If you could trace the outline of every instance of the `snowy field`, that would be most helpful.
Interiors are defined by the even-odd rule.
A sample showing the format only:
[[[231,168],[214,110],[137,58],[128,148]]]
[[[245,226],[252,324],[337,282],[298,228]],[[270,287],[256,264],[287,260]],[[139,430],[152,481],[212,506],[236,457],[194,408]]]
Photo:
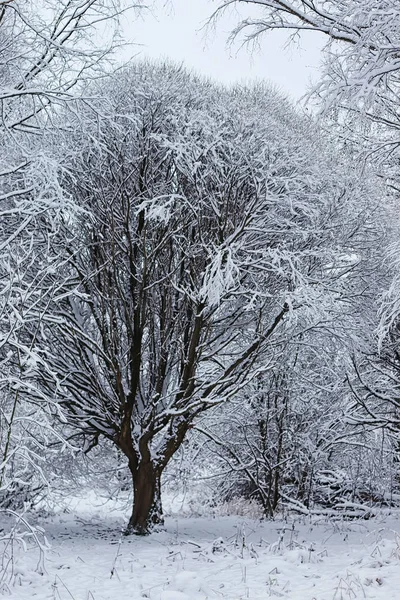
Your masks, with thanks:
[[[13,581],[8,594],[14,600],[138,600],[144,598],[155,600],[201,600],[216,598],[235,600],[244,599],[287,598],[295,600],[333,600],[367,598],[400,600],[400,539],[396,531],[400,526],[397,516],[378,517],[370,521],[334,522],[304,518],[266,522],[235,516],[207,518],[167,518],[165,530],[146,538],[121,536],[122,517],[91,515],[81,516],[64,514],[46,518],[36,523],[45,528],[49,546],[43,575],[37,572],[38,552],[33,548],[24,553],[15,544]]]

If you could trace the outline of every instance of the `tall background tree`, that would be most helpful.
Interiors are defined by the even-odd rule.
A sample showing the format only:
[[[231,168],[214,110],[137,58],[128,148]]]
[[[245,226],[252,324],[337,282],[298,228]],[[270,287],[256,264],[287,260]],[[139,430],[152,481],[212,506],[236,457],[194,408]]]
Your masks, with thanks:
[[[337,0],[227,0],[219,3],[215,16],[231,7],[242,5],[254,10],[251,16],[240,21],[232,34],[233,38],[243,36],[245,41],[260,41],[263,35],[275,30],[286,30],[292,38],[303,32],[314,32],[326,35],[326,44],[322,54],[321,77],[315,91],[321,100],[325,114],[331,108],[337,116],[338,111],[346,115],[342,122],[347,140],[355,139],[359,148],[366,149],[385,160],[385,177],[390,175],[387,162],[390,157],[393,170],[398,161],[399,135],[398,95],[400,76],[400,67],[398,59],[400,44],[399,21],[400,9],[396,0],[351,0],[344,2]],[[368,125],[358,126],[360,113],[367,118]],[[393,174],[393,185],[398,178],[396,170]]]
[[[255,10],[252,16],[239,22],[232,36],[242,36],[249,42],[258,40],[273,30],[286,30],[289,36],[295,37],[305,31],[319,33],[326,36],[320,82],[314,88],[314,96],[319,99],[325,127],[335,130],[345,146],[352,147],[367,167],[372,167],[387,189],[381,196],[391,220],[384,219],[382,223],[386,228],[386,254],[377,262],[369,277],[374,279],[375,299],[370,306],[374,306],[375,316],[369,323],[360,339],[358,356],[355,360],[355,372],[349,377],[354,383],[353,392],[364,412],[364,420],[360,417],[360,423],[387,425],[392,414],[394,428],[397,428],[397,409],[399,296],[399,264],[398,260],[399,242],[398,195],[399,191],[399,116],[398,101],[400,77],[400,64],[398,58],[400,43],[400,8],[396,0],[351,0],[344,2],[337,0],[318,1],[298,0],[230,0],[220,3],[215,15],[236,5],[245,5]],[[364,391],[355,392],[358,385],[364,385]],[[383,384],[388,392],[382,394]]]
[[[50,416],[53,410],[51,400],[42,398],[42,403],[27,402],[30,394],[20,395],[20,389],[30,385],[26,376],[36,360],[33,345],[34,335],[27,339],[23,332],[24,322],[36,323],[38,329],[45,305],[54,292],[53,282],[49,278],[61,258],[55,243],[61,212],[74,209],[58,183],[60,168],[46,142],[47,134],[55,127],[54,119],[61,106],[75,110],[77,101],[81,96],[83,82],[105,72],[107,60],[118,42],[118,18],[130,4],[111,0],[50,0],[45,2],[13,0],[0,3],[0,144],[5,151],[0,156],[0,357],[2,368],[0,383],[0,502],[16,507],[28,497],[30,483],[40,471],[40,458],[51,430]],[[16,487],[22,492],[19,499]],[[38,301],[42,302],[39,315]],[[102,30],[107,24],[107,33]]]

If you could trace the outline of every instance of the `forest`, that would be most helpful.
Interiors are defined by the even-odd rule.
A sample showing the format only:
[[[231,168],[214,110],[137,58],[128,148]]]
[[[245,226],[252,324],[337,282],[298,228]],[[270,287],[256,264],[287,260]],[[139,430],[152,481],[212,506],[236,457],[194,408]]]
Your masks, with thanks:
[[[207,25],[215,33],[226,12],[241,9],[229,43],[252,47],[275,30],[286,30],[291,44],[305,31],[325,36],[321,73],[305,104],[295,104],[267,81],[225,85],[168,60],[155,61],[138,56],[120,65],[121,20],[146,18],[147,3],[112,0],[0,0],[0,562],[0,593],[16,598],[95,600],[150,598],[160,600],[259,599],[277,596],[301,600],[398,598],[400,479],[400,229],[399,216],[400,160],[400,7],[397,0],[213,0]],[[359,562],[342,562],[345,542]],[[240,583],[229,589],[229,569]],[[324,569],[337,569],[316,583]],[[87,567],[95,552],[99,563]]]

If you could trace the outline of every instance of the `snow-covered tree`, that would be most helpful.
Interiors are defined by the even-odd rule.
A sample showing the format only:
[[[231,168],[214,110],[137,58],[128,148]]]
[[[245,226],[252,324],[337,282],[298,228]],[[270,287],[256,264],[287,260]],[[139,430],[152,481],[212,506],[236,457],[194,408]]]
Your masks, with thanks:
[[[328,37],[326,52],[332,55],[331,62],[326,62],[326,79],[323,88],[343,99],[356,96],[369,104],[371,100],[395,107],[399,75],[399,66],[397,56],[400,46],[398,18],[400,11],[396,0],[349,0],[345,2],[337,0],[226,0],[221,2],[216,14],[234,5],[246,5],[249,9],[257,7],[252,16],[240,21],[233,33],[234,36],[244,32],[246,40],[251,41],[272,30],[287,30],[289,34],[310,31],[320,32]],[[398,121],[393,113],[394,124]]]
[[[30,394],[20,395],[21,386],[29,390],[29,372],[36,359],[33,349],[34,335],[26,338],[22,332],[26,322],[40,324],[45,305],[56,289],[48,275],[53,273],[62,258],[55,244],[61,213],[66,210],[73,210],[59,184],[59,167],[53,153],[47,146],[46,136],[55,126],[55,117],[61,106],[75,110],[84,79],[99,75],[105,69],[104,62],[117,42],[116,36],[118,15],[130,5],[110,0],[48,0],[41,2],[34,0],[0,1],[0,146],[6,150],[0,154],[0,357],[1,364],[0,441],[0,479],[1,497],[16,498],[14,486],[24,487],[38,462],[38,451],[50,434],[48,418],[51,403],[25,403]],[[107,34],[101,29],[108,23]]]
[[[366,409],[360,410],[360,402],[355,402],[353,380],[350,387],[345,374],[350,370],[351,340],[347,339],[347,348],[340,324],[341,316],[339,312],[331,322],[305,328],[305,332],[291,337],[285,349],[279,354],[274,347],[275,363],[268,371],[255,378],[233,398],[227,406],[216,408],[196,423],[193,442],[202,446],[198,458],[199,463],[208,465],[207,477],[212,479],[216,496],[228,501],[240,497],[255,499],[261,506],[266,516],[272,516],[284,506],[301,512],[335,510],[348,513],[367,514],[372,505],[390,504],[398,491],[397,475],[396,447],[387,432],[378,428],[383,423],[366,417]],[[356,341],[356,332],[352,336]]]
[[[355,151],[362,155],[366,163],[373,161],[376,170],[387,187],[387,192],[382,194],[382,200],[386,205],[390,220],[383,219],[388,231],[386,242],[390,254],[382,257],[380,265],[376,261],[371,277],[380,281],[375,287],[375,310],[383,296],[379,319],[368,320],[368,326],[361,325],[363,352],[354,375],[354,382],[365,383],[364,392],[354,390],[356,397],[367,412],[359,421],[385,425],[392,414],[397,395],[397,364],[399,300],[398,226],[399,158],[399,129],[400,125],[398,103],[400,76],[399,50],[400,46],[400,8],[397,0],[278,0],[228,0],[220,3],[216,13],[235,5],[246,5],[251,15],[239,23],[233,35],[242,35],[250,42],[273,30],[285,30],[293,37],[304,31],[320,33],[327,37],[320,81],[314,90],[322,102],[322,110],[326,119],[325,124],[340,131],[345,145],[352,144]]]
[[[95,443],[102,434],[115,443],[126,456],[133,479],[134,503],[128,530],[145,534],[161,517],[160,476],[199,414],[233,396],[256,374],[268,369],[268,351],[290,328],[299,307],[323,315],[338,292],[339,274],[352,268],[344,258],[351,239],[359,229],[359,214],[349,209],[346,200],[358,194],[355,177],[342,174],[343,167],[315,133],[315,123],[304,122],[283,99],[264,86],[226,90],[202,81],[174,67],[139,64],[113,78],[100,91],[108,100],[86,110],[66,144],[70,162],[63,186],[81,208],[81,215],[65,217],[69,280],[52,305],[37,352],[45,369],[37,370],[42,389],[51,394],[71,423]]]
[[[359,144],[387,158],[398,156],[399,140],[398,134],[399,126],[398,98],[400,78],[400,67],[398,56],[400,45],[400,30],[399,25],[400,9],[397,0],[309,0],[223,0],[215,14],[237,5],[245,5],[251,14],[237,24],[233,37],[243,35],[248,42],[259,40],[271,30],[286,30],[293,39],[301,32],[317,32],[326,36],[327,42],[323,52],[324,62],[321,68],[321,79],[315,90],[323,101],[323,108],[346,111],[344,127],[347,137],[356,137]],[[354,129],[353,116],[360,113],[369,118],[369,126],[360,131],[357,124]]]

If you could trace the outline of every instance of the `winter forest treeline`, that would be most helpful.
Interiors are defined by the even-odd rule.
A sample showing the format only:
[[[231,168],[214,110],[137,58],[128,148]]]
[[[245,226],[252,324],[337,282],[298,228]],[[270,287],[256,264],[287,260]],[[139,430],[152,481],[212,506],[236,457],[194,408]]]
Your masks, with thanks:
[[[162,486],[180,487],[206,481],[214,503],[241,499],[257,502],[267,518],[284,509],[369,516],[379,507],[396,507],[400,501],[400,396],[399,312],[400,308],[398,170],[400,10],[395,0],[340,1],[254,0],[260,16],[239,23],[233,35],[252,42],[277,27],[292,32],[312,29],[326,34],[325,64],[312,103],[318,102],[318,116],[295,107],[267,84],[223,87],[173,64],[137,60],[117,70],[112,58],[119,45],[118,18],[125,10],[133,20],[143,7],[103,0],[48,0],[44,11],[36,1],[0,0],[0,99],[1,103],[0,218],[0,511],[16,514],[40,504],[52,490],[62,494],[100,488],[114,496],[130,490],[133,507],[126,532],[147,533],[162,520]],[[238,1],[216,2],[213,21]]]

